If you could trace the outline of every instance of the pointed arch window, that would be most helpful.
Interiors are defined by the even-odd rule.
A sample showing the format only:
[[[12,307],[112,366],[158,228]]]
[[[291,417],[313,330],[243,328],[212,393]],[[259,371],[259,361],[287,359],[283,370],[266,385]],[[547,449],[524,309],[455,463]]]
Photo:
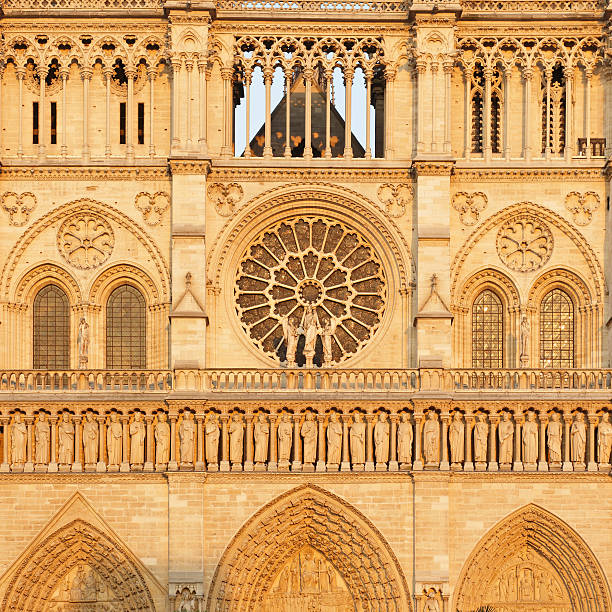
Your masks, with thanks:
[[[503,306],[499,297],[492,290],[486,289],[479,294],[474,302],[472,310],[472,367],[487,369],[503,368]]]
[[[61,370],[70,368],[70,309],[67,295],[60,287],[51,284],[46,286],[39,291],[35,297],[33,305],[33,369]]]
[[[540,364],[542,368],[575,368],[574,341],[574,330],[575,326],[574,315],[574,305],[569,295],[560,289],[556,288],[545,295],[541,303],[540,312]]]
[[[146,365],[146,314],[144,298],[138,289],[128,284],[117,287],[108,298],[106,313],[106,363],[108,369],[144,369]]]

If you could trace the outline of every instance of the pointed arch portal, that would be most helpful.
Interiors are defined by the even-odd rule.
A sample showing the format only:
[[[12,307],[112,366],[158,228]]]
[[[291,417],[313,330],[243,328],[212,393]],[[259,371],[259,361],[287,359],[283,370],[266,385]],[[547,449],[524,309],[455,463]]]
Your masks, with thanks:
[[[455,603],[452,609],[461,612],[475,612],[492,605],[493,609],[516,610],[553,610],[557,612],[609,612],[611,608],[608,586],[600,565],[588,546],[571,527],[544,509],[532,504],[515,512],[503,520],[483,537],[464,566],[457,584]]]
[[[315,595],[321,599],[325,591],[337,610],[411,612],[410,598],[406,582],[397,560],[381,534],[365,516],[341,499],[315,486],[307,485],[290,491],[266,506],[250,519],[234,538],[221,558],[214,576],[206,609],[233,612],[245,612],[272,609],[279,610],[279,602],[295,605],[296,593],[310,602]],[[316,580],[324,580],[314,588],[308,586]]]

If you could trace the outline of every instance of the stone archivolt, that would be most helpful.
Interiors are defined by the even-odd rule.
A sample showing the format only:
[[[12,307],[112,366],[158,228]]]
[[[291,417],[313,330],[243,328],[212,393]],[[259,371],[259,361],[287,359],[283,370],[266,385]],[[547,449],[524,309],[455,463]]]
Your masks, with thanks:
[[[590,549],[572,528],[549,512],[532,504],[515,512],[503,520],[482,539],[464,566],[459,579],[453,608],[462,612],[475,610],[487,605],[493,605],[498,609],[520,612],[524,610],[543,610],[587,612],[607,612],[612,608],[606,580],[599,564]]]
[[[343,578],[357,609],[371,609],[400,612],[409,612],[412,608],[406,582],[396,559],[379,531],[358,511],[339,498],[317,487],[309,485],[295,489],[275,500],[258,512],[236,535],[222,556],[214,576],[206,608],[210,610],[247,612],[264,609],[262,603],[275,598],[275,588],[285,567],[291,567],[298,555],[313,555],[331,565]],[[319,584],[317,592],[321,598]]]

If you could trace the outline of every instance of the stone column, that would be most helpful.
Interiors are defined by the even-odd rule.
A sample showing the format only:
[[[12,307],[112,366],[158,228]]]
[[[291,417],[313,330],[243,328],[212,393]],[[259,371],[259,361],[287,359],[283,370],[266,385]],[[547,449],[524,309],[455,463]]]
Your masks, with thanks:
[[[77,472],[83,471],[83,467],[81,459],[82,449],[82,423],[80,415],[75,415],[74,419],[75,437],[74,462],[72,466],[72,472],[78,471]]]
[[[207,153],[207,91],[206,72],[207,60],[204,58],[198,58],[199,84],[199,116],[200,120],[199,131],[199,149],[201,154],[206,155]]]
[[[515,427],[514,442],[514,456],[513,471],[523,471],[523,463],[521,459],[522,442],[521,427],[524,418],[522,409],[519,409],[514,412]]]
[[[531,101],[531,83],[534,73],[533,69],[531,67],[523,69],[524,89],[523,118],[523,158],[526,160],[531,160],[532,153],[531,148],[530,111]]]
[[[546,430],[548,422],[548,415],[545,409],[541,409],[539,412],[540,429],[539,427],[539,446],[538,471],[548,471],[548,463],[546,457]]]
[[[448,451],[448,446],[449,442],[448,437],[448,431],[450,416],[448,412],[444,412],[441,416],[442,426],[442,434],[441,457],[441,462],[439,468],[442,471],[447,471],[450,469]]]
[[[464,471],[470,472],[474,471],[474,466],[472,452],[472,433],[475,421],[473,414],[466,410],[465,419],[465,452]]]
[[[370,414],[365,415],[366,425],[366,456],[365,471],[374,471],[373,448],[373,434],[374,422],[377,416]]]
[[[33,446],[32,433],[33,417],[27,416],[24,420],[26,424],[27,430],[26,462],[23,469],[24,472],[34,472],[33,455]]]
[[[318,414],[316,418],[318,422],[318,460],[316,464],[316,472],[326,472],[326,447],[325,424],[325,414]]]
[[[157,66],[148,66],[147,73],[149,84],[149,155],[152,159],[155,155],[155,144],[154,140],[155,116],[154,107],[155,109],[154,98],[154,89],[155,79],[157,75]]]
[[[38,67],[37,72],[39,79],[39,127],[39,137],[38,148],[39,160],[43,161],[45,157],[46,145],[45,116],[45,108],[46,104],[45,99],[45,92],[46,80],[48,69],[46,65]]]
[[[88,162],[90,157],[90,152],[88,136],[89,128],[89,86],[93,71],[89,68],[81,68],[81,76],[83,83],[83,136],[82,155],[83,161]]]
[[[352,141],[351,118],[352,112],[352,87],[354,74],[354,70],[351,68],[344,68],[345,90],[345,138],[344,159],[353,159]]]
[[[397,426],[399,419],[399,414],[391,414],[389,418],[391,423],[390,428],[390,452],[389,463],[388,467],[389,471],[398,471],[399,467],[397,457]]]
[[[48,472],[58,472],[57,455],[57,428],[58,416],[51,416],[49,419],[51,434],[51,442],[50,461],[48,469]]]
[[[129,434],[128,430],[129,426],[129,416],[125,415],[121,415],[120,419],[122,426],[122,462],[120,466],[120,472],[130,472],[130,466],[129,457],[130,453],[129,444]]]
[[[312,90],[313,72],[312,68],[308,67],[303,70],[303,74],[305,81],[305,144],[303,156],[304,159],[308,160],[312,159],[312,124],[311,120],[312,116]]]
[[[96,468],[96,472],[106,472],[106,430],[105,423],[106,419],[105,414],[97,417],[99,428],[99,459]]]
[[[253,433],[253,414],[245,414],[246,428],[245,434],[246,440],[246,459],[243,468],[244,471],[253,471],[254,467],[253,460],[254,456]]]
[[[221,454],[220,471],[225,472],[230,471],[229,452],[229,439],[228,428],[229,414],[223,414],[220,416],[221,424]]]
[[[342,460],[340,470],[343,471],[350,471],[351,467],[349,453],[349,424],[351,421],[351,416],[347,414],[342,414],[341,417],[343,430],[342,451]]]
[[[595,455],[596,435],[596,425],[598,421],[597,415],[590,411],[593,409],[589,408],[589,412],[587,416],[588,420],[588,456],[587,471],[598,471]]]
[[[192,78],[194,63],[192,59],[185,60],[187,90],[186,95],[186,137],[186,147],[190,152],[193,148],[192,109]]]
[[[205,471],[204,453],[205,443],[203,427],[205,415],[201,413],[195,415],[196,437],[196,461],[194,467],[195,471]]]
[[[497,428],[500,418],[497,413],[491,412],[489,416],[490,423],[489,438],[489,462],[488,471],[498,471],[497,452]]]
[[[26,70],[24,66],[17,66],[15,70],[18,81],[18,149],[17,154],[19,158],[23,157],[23,84]]]
[[[294,424],[293,443],[293,454],[292,471],[302,471],[301,452],[300,424],[302,414],[298,413],[293,415]]]
[[[169,414],[170,426],[170,460],[168,464],[168,471],[178,471],[178,463],[176,457],[176,428],[177,414]]]
[[[273,156],[273,152],[271,144],[271,88],[274,71],[272,67],[266,67],[264,70],[265,98],[265,117],[264,140],[263,158],[270,158]]]
[[[414,452],[413,469],[415,471],[423,470],[422,443],[422,432],[423,414],[414,412],[414,416],[415,426],[414,430],[415,448]]]
[[[567,410],[563,412],[564,429],[563,448],[563,462],[562,471],[573,471],[573,464],[571,460],[570,447],[570,431],[573,418],[571,412]]]
[[[510,107],[510,97],[512,77],[512,71],[511,67],[506,67],[503,72],[504,76],[504,114],[503,131],[504,135],[503,139],[504,145],[504,157],[506,161],[510,161],[511,157],[511,143],[510,120],[511,116]]]
[[[172,134],[171,147],[173,151],[181,147],[180,122],[180,107],[181,103],[180,94],[180,77],[182,62],[179,56],[176,55],[171,58],[172,74]],[[223,75],[224,85],[224,95],[225,93],[225,81],[226,77]]]
[[[113,72],[113,67],[104,67],[103,72],[105,79],[106,94],[105,115],[105,157],[110,157],[111,153],[111,123],[110,119],[111,105],[111,91],[110,84]],[[66,120],[64,116],[63,126],[64,124],[64,134],[66,130]],[[63,135],[63,143],[65,140],[65,135]]]
[[[277,435],[278,419],[277,415],[271,408],[270,417],[270,460],[268,463],[268,471],[278,471],[278,439]]]
[[[146,429],[145,454],[145,462],[143,470],[147,472],[153,472],[155,468],[154,453],[154,445],[153,422],[153,415],[145,415]]]

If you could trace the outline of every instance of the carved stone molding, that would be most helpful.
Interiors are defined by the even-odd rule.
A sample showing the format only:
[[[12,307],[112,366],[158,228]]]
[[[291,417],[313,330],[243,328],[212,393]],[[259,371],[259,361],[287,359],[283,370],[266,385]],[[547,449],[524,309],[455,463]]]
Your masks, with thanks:
[[[209,200],[213,203],[217,212],[220,216],[227,217],[231,216],[234,212],[244,193],[242,186],[239,183],[234,182],[230,183],[212,183],[208,185],[207,191]]]
[[[210,170],[210,161],[206,160],[190,160],[170,159],[170,170],[172,175],[185,174],[207,175]]]
[[[168,167],[165,165],[158,167],[127,168],[113,167],[99,168],[95,167],[29,166],[3,166],[0,175],[1,180],[58,181],[64,181],[68,180],[83,181],[137,180],[150,181],[168,180],[169,176]]]
[[[26,192],[19,194],[12,192],[5,192],[2,196],[2,209],[9,215],[9,224],[19,228],[26,225],[30,218],[30,214],[36,206],[37,201],[34,193]]]
[[[298,167],[282,168],[218,167],[213,166],[209,175],[209,180],[226,181],[253,182],[295,182],[310,181],[317,179],[326,182],[332,181],[361,182],[405,181],[410,179],[410,170],[402,169],[373,168],[365,167],[363,169],[335,168]]]
[[[135,206],[142,214],[144,222],[150,226],[157,226],[161,221],[165,212],[170,206],[170,195],[166,192],[158,192],[154,193],[144,192],[140,192],[135,199]]]
[[[574,221],[577,225],[584,226],[588,225],[591,221],[594,213],[599,207],[600,203],[600,199],[598,194],[592,191],[588,191],[582,194],[575,191],[568,193],[565,199],[565,205],[568,211],[572,213]]]
[[[378,188],[378,196],[384,207],[384,209],[389,216],[396,218],[402,216],[412,204],[414,193],[413,185],[401,184],[397,184],[385,183]]]
[[[539,182],[543,180],[570,181],[586,181],[590,182],[602,180],[603,174],[601,168],[577,168],[573,169],[561,168],[543,169],[509,168],[459,168],[455,167],[453,173],[453,180],[472,183],[487,182]]]
[[[482,192],[458,192],[454,194],[452,202],[453,207],[459,214],[461,222],[467,226],[472,226],[476,224],[480,217],[480,213],[486,208],[488,201],[486,194]]]
[[[450,176],[453,172],[454,162],[419,161],[416,161],[413,166],[416,176]]]

